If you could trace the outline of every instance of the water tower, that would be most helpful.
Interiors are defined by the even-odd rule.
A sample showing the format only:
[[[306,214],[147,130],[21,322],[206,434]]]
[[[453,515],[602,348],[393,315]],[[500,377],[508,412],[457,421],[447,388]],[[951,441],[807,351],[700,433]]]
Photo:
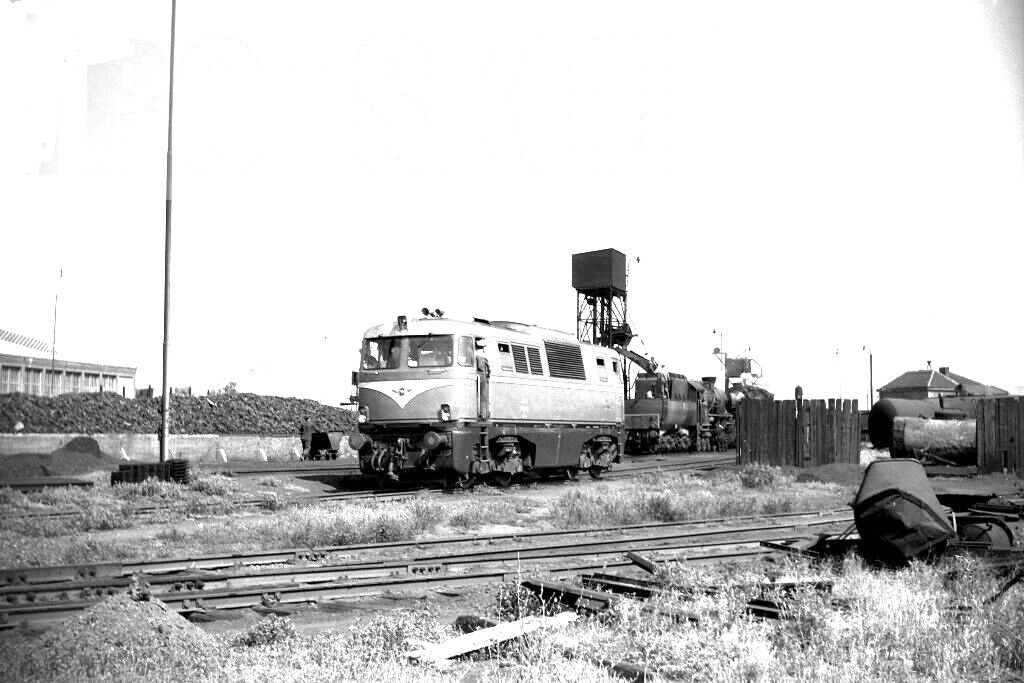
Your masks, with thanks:
[[[609,347],[616,345],[625,347],[633,337],[626,320],[627,272],[626,255],[614,249],[572,254],[572,285],[577,293],[577,338],[582,341]]]

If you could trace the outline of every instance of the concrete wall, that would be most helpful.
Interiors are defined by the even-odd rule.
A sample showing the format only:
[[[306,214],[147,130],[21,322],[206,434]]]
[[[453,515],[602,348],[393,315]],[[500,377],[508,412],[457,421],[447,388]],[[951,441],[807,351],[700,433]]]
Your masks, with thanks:
[[[170,434],[168,447],[169,457],[208,462],[220,461],[220,449],[229,461],[262,461],[264,453],[268,461],[297,460],[301,451],[301,444],[298,437],[237,435],[231,436]],[[73,439],[84,436],[94,439],[103,453],[129,461],[154,462],[159,461],[159,437],[154,434],[123,433],[119,434],[0,434],[0,458],[23,453],[50,453],[61,448]],[[351,454],[346,438],[343,436],[339,457]]]

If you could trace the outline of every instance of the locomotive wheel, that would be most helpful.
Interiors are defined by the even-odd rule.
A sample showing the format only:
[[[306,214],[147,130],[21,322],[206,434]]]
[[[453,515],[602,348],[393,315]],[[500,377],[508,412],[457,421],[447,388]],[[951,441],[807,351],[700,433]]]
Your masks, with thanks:
[[[601,479],[605,471],[604,467],[597,466],[593,466],[587,469],[589,474],[593,479]]]
[[[498,486],[502,488],[507,488],[511,485],[513,477],[513,473],[501,471],[495,471],[492,478],[493,482]]]

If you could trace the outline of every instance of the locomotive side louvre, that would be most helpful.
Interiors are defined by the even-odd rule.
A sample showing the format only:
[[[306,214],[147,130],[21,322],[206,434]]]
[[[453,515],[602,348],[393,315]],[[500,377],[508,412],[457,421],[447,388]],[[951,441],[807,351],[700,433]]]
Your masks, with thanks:
[[[578,342],[566,334],[515,323],[461,322],[437,317],[378,326],[364,333],[361,364],[357,379],[360,432],[354,439],[362,471],[398,478],[403,470],[422,469],[439,471],[457,479],[479,474],[499,473],[505,480],[525,469],[576,471],[582,467],[596,476],[618,458],[622,434],[621,374],[618,355],[608,349]]]

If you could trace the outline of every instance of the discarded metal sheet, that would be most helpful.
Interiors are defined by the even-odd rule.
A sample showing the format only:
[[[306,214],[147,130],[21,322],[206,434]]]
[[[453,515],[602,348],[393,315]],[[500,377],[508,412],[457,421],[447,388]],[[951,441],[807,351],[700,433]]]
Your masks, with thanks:
[[[853,505],[856,526],[861,537],[861,550],[866,557],[889,565],[900,566],[931,551],[940,550],[956,534],[928,481],[922,463],[911,459],[877,460],[868,466]]]

